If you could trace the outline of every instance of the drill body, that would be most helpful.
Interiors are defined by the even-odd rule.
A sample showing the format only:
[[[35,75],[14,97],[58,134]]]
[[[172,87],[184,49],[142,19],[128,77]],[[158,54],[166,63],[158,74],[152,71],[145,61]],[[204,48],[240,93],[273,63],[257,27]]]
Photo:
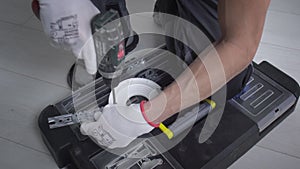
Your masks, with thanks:
[[[122,27],[121,20],[117,11],[111,9],[104,13],[99,14],[95,16],[92,20],[91,25],[92,23],[92,28],[93,38],[95,46],[97,59],[98,69],[99,74],[103,77],[104,82],[113,89],[113,88],[117,86],[117,81],[118,77],[122,74],[123,68],[122,64],[125,58],[125,44],[124,35]],[[114,83],[111,82],[114,81]]]

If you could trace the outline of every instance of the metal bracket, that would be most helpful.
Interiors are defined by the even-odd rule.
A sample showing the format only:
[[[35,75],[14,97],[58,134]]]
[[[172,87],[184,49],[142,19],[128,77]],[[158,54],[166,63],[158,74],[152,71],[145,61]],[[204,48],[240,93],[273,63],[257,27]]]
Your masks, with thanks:
[[[132,149],[128,151],[108,164],[105,168],[108,169],[129,169],[133,167],[134,166],[138,167],[140,169],[152,169],[159,165],[163,164],[163,159],[158,158],[156,159],[152,159],[148,158],[157,155],[158,153],[151,145],[146,142],[143,142]]]
[[[100,111],[101,113],[102,111],[102,110],[98,108],[93,110],[88,111],[84,111],[73,114],[68,114],[52,117],[48,118],[48,120],[49,128],[52,129],[59,128],[76,124],[80,123],[89,122],[93,122],[95,121],[94,116],[95,113]]]

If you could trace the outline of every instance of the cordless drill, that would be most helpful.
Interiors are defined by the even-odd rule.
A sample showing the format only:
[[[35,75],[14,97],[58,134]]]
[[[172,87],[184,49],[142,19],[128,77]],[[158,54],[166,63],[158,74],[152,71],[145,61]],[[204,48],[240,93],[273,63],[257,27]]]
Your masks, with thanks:
[[[92,20],[91,24],[96,53],[98,65],[98,71],[102,76],[105,83],[113,89],[118,83],[112,83],[112,79],[115,82],[119,81],[114,79],[118,78],[122,73],[122,62],[125,58],[125,46],[124,35],[119,15],[117,11],[111,9],[104,13],[99,14],[95,16]]]

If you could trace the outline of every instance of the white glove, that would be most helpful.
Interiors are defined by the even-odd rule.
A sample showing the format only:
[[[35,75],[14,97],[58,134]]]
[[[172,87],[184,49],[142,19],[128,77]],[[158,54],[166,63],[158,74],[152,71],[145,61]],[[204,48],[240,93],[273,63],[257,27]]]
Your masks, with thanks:
[[[84,59],[85,65],[87,72],[91,74],[95,74],[97,70],[97,66],[95,49],[91,31],[91,20],[94,16],[100,12],[93,4],[90,0],[39,0],[40,10],[40,16],[44,31],[51,41],[54,46],[59,47],[72,51],[75,56],[79,59]]]
[[[146,133],[150,132],[154,127],[150,126],[145,120],[141,112],[139,104],[134,104],[130,106],[124,106],[113,104],[115,105],[108,105],[104,107],[103,112],[99,112],[95,114],[95,118],[96,122],[84,123],[81,126],[81,130],[82,134],[90,136],[95,142],[102,146],[108,147],[109,149],[115,148],[119,148],[127,146],[131,142],[139,136]]]

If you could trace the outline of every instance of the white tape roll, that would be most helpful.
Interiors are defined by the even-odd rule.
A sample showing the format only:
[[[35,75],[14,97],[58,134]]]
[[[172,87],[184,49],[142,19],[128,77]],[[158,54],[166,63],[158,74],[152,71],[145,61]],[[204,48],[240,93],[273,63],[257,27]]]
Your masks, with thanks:
[[[161,90],[160,86],[156,83],[150,80],[143,78],[129,78],[131,79],[127,79],[119,83],[119,85],[115,88],[116,102],[118,104],[122,105],[126,105],[127,101],[131,98],[135,96],[142,96],[148,99],[149,100],[157,96],[158,96],[161,91]],[[112,91],[109,96],[109,104],[113,104],[113,96]]]

